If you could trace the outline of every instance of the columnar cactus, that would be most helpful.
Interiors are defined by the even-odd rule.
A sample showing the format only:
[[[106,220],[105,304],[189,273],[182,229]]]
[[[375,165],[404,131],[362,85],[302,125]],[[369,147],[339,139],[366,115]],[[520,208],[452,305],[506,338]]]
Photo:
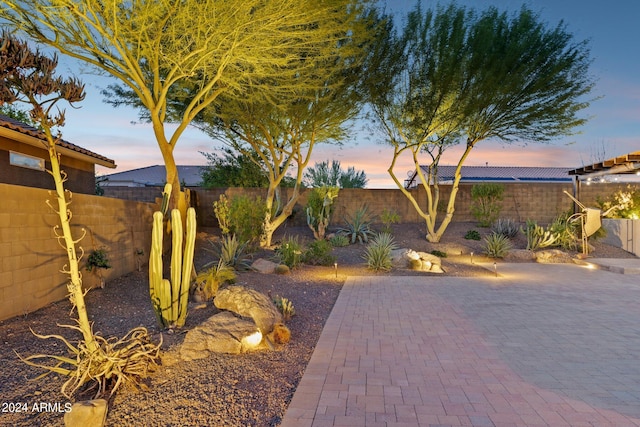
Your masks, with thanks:
[[[184,326],[187,314],[188,299],[193,261],[196,231],[196,218],[194,209],[190,207],[187,211],[186,228],[186,234],[183,233],[181,216],[179,210],[174,208],[171,212],[172,234],[172,247],[170,280],[163,278],[162,248],[163,236],[163,213],[159,211],[153,213],[152,243],[150,252],[149,271],[150,295],[159,323],[164,327],[179,327]],[[186,240],[183,247],[183,235]]]

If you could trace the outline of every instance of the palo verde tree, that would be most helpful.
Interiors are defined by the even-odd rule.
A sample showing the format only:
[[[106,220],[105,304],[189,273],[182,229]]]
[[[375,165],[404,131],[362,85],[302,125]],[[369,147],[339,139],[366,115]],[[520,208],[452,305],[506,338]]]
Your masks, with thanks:
[[[64,112],[57,109],[57,102],[66,101],[71,104],[82,101],[85,97],[83,84],[75,78],[64,79],[55,75],[58,57],[42,55],[38,50],[31,50],[26,42],[18,40],[3,31],[0,41],[0,106],[16,103],[26,104],[30,109],[30,118],[43,130],[43,148],[48,150],[51,175],[55,182],[54,203],[46,202],[58,214],[59,224],[54,227],[55,236],[67,254],[68,262],[62,271],[69,275],[68,289],[70,302],[77,313],[76,325],[64,326],[78,331],[83,335],[76,346],[60,335],[37,336],[41,338],[56,338],[62,341],[71,352],[71,356],[48,355],[34,355],[21,359],[30,365],[46,369],[46,374],[55,373],[70,377],[62,386],[62,393],[68,396],[76,391],[87,382],[95,381],[98,385],[96,395],[104,393],[107,387],[112,387],[112,393],[123,383],[136,383],[138,379],[147,375],[149,366],[155,364],[160,346],[150,344],[146,328],[135,328],[120,340],[106,339],[94,334],[86,309],[79,262],[84,254],[82,248],[77,246],[83,236],[78,238],[73,235],[71,227],[72,214],[70,209],[71,193],[63,188],[67,176],[61,168],[56,147],[61,138],[60,134],[54,134],[54,129],[63,125],[65,120]],[[39,364],[38,359],[54,359],[55,365]]]
[[[313,166],[307,169],[304,174],[304,184],[309,187],[328,187],[351,188],[364,188],[368,180],[364,171],[357,171],[352,165],[345,170],[341,168],[340,161],[332,160],[330,165],[328,161],[318,162]]]
[[[575,41],[562,22],[553,28],[548,28],[535,13],[524,7],[512,16],[492,7],[480,13],[453,4],[424,12],[419,5],[408,16],[402,34],[398,35],[389,22],[384,40],[372,50],[371,69],[366,83],[373,119],[379,124],[388,142],[393,148],[393,157],[388,171],[396,184],[426,223],[428,241],[438,242],[452,218],[463,164],[471,151],[481,140],[492,139],[506,141],[547,142],[563,135],[569,135],[587,120],[577,115],[590,104],[585,98],[593,88],[593,82],[589,75],[590,53],[586,41]],[[451,193],[447,203],[444,217],[438,226],[438,206],[441,202],[437,176],[438,163],[446,149],[462,143],[464,149],[458,161]],[[409,156],[415,168],[416,178],[426,193],[427,205],[424,209],[396,176],[395,165],[402,156]]]
[[[173,0],[142,0],[133,2],[120,0],[4,0],[0,6],[2,19],[37,42],[83,62],[118,81],[109,91],[112,103],[134,105],[141,108],[141,115],[150,121],[166,167],[166,182],[172,185],[171,207],[176,207],[179,196],[180,182],[173,153],[183,132],[195,117],[224,93],[230,98],[243,97],[247,89],[260,93],[266,90],[275,95],[297,91],[299,68],[310,65],[300,60],[315,49],[314,45],[327,43],[327,28],[337,24],[339,17],[352,6],[349,0],[286,0],[270,1],[254,0],[232,1],[206,0],[191,1]],[[173,102],[181,103],[179,114],[168,117],[168,105]],[[278,79],[280,85],[272,86],[273,78]],[[169,120],[177,125],[167,127]],[[187,80],[189,91],[184,91]]]
[[[377,22],[375,11],[367,7],[367,0],[335,2],[337,12],[328,19],[309,25],[308,30],[324,34],[322,40],[310,45],[290,67],[280,75],[260,81],[276,90],[267,93],[258,87],[250,87],[241,98],[225,92],[196,119],[200,128],[229,147],[250,159],[262,169],[268,180],[265,202],[267,207],[262,245],[269,246],[274,232],[291,214],[298,199],[304,173],[316,143],[339,143],[347,136],[346,122],[356,116],[363,101],[361,83],[364,57],[372,40],[373,30]],[[294,183],[286,201],[281,199],[279,190],[289,171],[292,171]],[[291,87],[288,93],[279,89]]]

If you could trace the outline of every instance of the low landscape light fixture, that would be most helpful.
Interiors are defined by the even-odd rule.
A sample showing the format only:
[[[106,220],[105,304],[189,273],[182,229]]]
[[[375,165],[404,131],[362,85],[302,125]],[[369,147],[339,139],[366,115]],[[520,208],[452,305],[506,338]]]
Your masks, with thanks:
[[[470,263],[473,264],[473,257],[474,253],[472,252],[470,252]]]
[[[335,277],[337,280],[338,274],[338,269],[337,271],[338,266],[337,262],[334,262]]]
[[[494,273],[497,278],[498,275],[497,268],[497,264],[494,260],[493,267],[494,265]]]

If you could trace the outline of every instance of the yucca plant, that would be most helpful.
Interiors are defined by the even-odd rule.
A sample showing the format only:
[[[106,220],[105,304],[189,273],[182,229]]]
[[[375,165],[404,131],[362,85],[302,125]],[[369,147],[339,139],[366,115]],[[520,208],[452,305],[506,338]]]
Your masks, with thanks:
[[[237,276],[234,269],[227,265],[221,259],[217,263],[206,270],[198,274],[196,278],[196,281],[202,293],[205,300],[209,300],[215,297],[220,286],[227,282],[234,282]]]
[[[510,240],[505,236],[495,232],[485,237],[484,242],[484,251],[487,256],[493,258],[504,258],[508,253],[512,247]]]
[[[217,251],[220,261],[230,267],[236,270],[249,269],[249,262],[247,259],[247,248],[248,242],[241,242],[234,233],[230,235],[223,235],[218,245]]]
[[[367,267],[376,271],[389,271],[392,267],[392,261],[391,252],[398,247],[396,247],[393,237],[390,233],[381,233],[374,236],[368,245],[363,256],[367,264]]]
[[[516,222],[511,219],[497,219],[492,226],[492,232],[503,235],[508,238],[512,238],[516,236],[520,230],[519,226]]]
[[[329,243],[334,247],[341,247],[348,246],[350,243],[349,239],[346,235],[340,234],[335,234],[329,239]]]
[[[365,206],[360,208],[352,215],[345,216],[345,227],[340,228],[337,232],[345,235],[350,239],[350,243],[353,244],[357,242],[362,243],[367,243],[369,239],[374,233],[371,229],[371,219],[367,207]]]

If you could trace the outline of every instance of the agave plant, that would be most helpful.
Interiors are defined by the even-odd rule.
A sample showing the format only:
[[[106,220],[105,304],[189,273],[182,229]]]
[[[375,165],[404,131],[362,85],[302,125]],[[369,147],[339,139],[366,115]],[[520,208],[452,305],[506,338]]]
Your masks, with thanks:
[[[486,255],[492,258],[504,258],[508,253],[512,247],[510,240],[504,235],[495,232],[485,237],[484,243],[484,251]]]
[[[233,268],[230,267],[221,260],[219,260],[217,264],[198,274],[196,278],[196,281],[205,300],[210,300],[215,296],[220,286],[226,282],[233,282],[236,278],[236,274]]]
[[[347,235],[350,239],[351,245],[357,242],[362,243],[367,243],[369,239],[374,233],[371,229],[371,219],[367,207],[363,206],[356,211],[353,216],[349,215],[345,218],[345,227],[339,229],[338,233]]]
[[[241,242],[234,233],[230,235],[223,235],[218,246],[218,252],[219,260],[226,265],[236,270],[245,269],[249,269],[249,262],[247,259],[247,250],[248,242]]]
[[[383,270],[384,271],[389,271],[392,267],[392,261],[391,252],[398,247],[396,247],[393,237],[390,233],[380,233],[374,237],[368,245],[363,256],[367,263],[368,268],[377,271]]]

